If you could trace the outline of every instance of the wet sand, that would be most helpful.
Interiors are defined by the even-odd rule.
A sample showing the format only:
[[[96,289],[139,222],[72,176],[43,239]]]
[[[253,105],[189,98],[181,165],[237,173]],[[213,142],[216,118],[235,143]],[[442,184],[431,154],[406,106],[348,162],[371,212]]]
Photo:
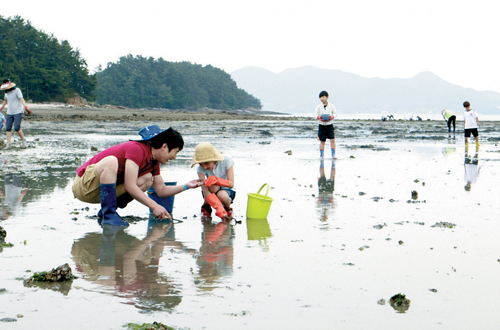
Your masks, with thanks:
[[[444,122],[414,122],[340,121],[336,123],[337,161],[318,159],[315,122],[290,121],[221,120],[214,122],[177,121],[171,125],[183,134],[186,144],[177,159],[161,168],[164,180],[183,183],[197,176],[189,163],[197,143],[208,140],[235,159],[236,200],[233,205],[236,222],[202,221],[199,212],[202,201],[199,190],[191,190],[175,196],[173,216],[183,222],[159,223],[149,219],[149,210],[135,201],[119,213],[132,224],[129,228],[116,232],[103,231],[96,221],[97,205],[87,205],[72,198],[71,187],[75,169],[93,154],[91,146],[99,150],[134,137],[144,123],[135,121],[110,122],[61,121],[48,124],[26,121],[23,128],[28,138],[29,149],[20,149],[17,139],[11,151],[0,150],[0,190],[26,194],[0,222],[13,246],[0,252],[0,294],[3,304],[0,319],[9,318],[17,321],[0,325],[10,329],[49,328],[49,320],[70,320],[73,328],[116,329],[129,322],[141,323],[157,321],[173,327],[195,329],[324,329],[328,328],[371,329],[450,329],[497,328],[500,322],[495,303],[500,292],[496,283],[500,273],[498,178],[500,156],[498,122],[484,122],[480,131],[481,145],[477,154],[472,143],[466,158],[461,130],[447,134]],[[68,286],[25,288],[22,281],[37,271],[48,270],[68,262],[77,278]],[[264,182],[270,185],[269,195],[274,199],[267,219],[246,219],[247,193],[256,192]],[[390,306],[389,299],[400,292],[412,301],[405,313]]]

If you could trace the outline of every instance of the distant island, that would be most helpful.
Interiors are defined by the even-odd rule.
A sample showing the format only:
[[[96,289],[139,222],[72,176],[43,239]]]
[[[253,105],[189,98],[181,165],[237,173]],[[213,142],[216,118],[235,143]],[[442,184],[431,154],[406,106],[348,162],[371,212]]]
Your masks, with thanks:
[[[195,108],[230,109],[262,109],[261,101],[242,89],[238,88],[236,82],[231,79],[230,75],[221,69],[208,65],[204,66],[187,62],[172,62],[157,58],[127,55],[122,57],[115,63],[108,63],[105,69],[100,68],[96,74],[97,78],[97,103],[133,108],[184,109]]]
[[[264,110],[299,114],[312,113],[319,102],[318,95],[321,90],[327,90],[330,94],[330,100],[341,113],[369,113],[410,114],[419,115],[433,113],[438,113],[445,108],[457,111],[463,111],[462,103],[467,99],[480,114],[498,114],[500,110],[500,93],[489,91],[478,91],[453,84],[447,82],[431,72],[423,72],[411,78],[403,79],[366,78],[358,75],[338,70],[322,69],[311,66],[288,69],[277,74],[262,68],[249,66],[232,72],[231,76],[239,86],[261,100]]]
[[[206,108],[231,111],[244,109],[250,112],[261,110],[261,101],[237,86],[228,73],[210,65],[204,66],[188,62],[171,62],[158,58],[127,55],[122,57],[115,63],[108,63],[103,69],[102,65],[96,73],[89,73],[86,61],[82,56],[79,49],[74,49],[67,40],[60,41],[55,37],[35,28],[31,23],[18,16],[11,18],[0,17],[0,79],[8,78],[20,88],[27,102],[62,102],[72,104],[108,105],[140,109],[185,109],[189,110]],[[111,109],[105,106],[104,111]]]

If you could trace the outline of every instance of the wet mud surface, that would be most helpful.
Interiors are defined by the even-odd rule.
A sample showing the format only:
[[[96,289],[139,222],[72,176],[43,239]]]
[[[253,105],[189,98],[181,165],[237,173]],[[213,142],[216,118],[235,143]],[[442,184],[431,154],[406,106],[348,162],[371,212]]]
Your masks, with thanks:
[[[0,327],[12,329],[43,328],[49,319],[70,320],[73,328],[117,329],[128,323],[161,323],[179,329],[309,329],[345,328],[354,329],[448,329],[497,328],[500,322],[495,303],[500,293],[497,283],[500,272],[498,177],[500,156],[498,122],[483,122],[480,131],[481,145],[477,153],[473,142],[466,154],[461,129],[449,134],[444,122],[422,122],[338,121],[335,127],[338,159],[320,161],[315,123],[311,121],[275,121],[235,120],[162,122],[160,126],[171,125],[182,133],[186,143],[178,158],[161,167],[162,178],[182,184],[197,177],[190,164],[196,144],[206,140],[235,159],[235,185],[234,220],[228,223],[200,217],[201,192],[193,189],[175,196],[172,222],[159,222],[150,217],[148,208],[134,201],[118,213],[131,224],[127,229],[101,228],[96,221],[97,205],[85,204],[72,197],[71,186],[76,168],[99,150],[136,137],[139,129],[154,122],[142,121],[28,121],[22,122],[29,146],[24,150],[15,136],[12,150],[0,150],[0,225],[6,233],[4,246],[0,253]],[[264,182],[270,185],[269,195],[274,199],[267,219],[246,219],[247,193],[256,193]],[[63,284],[26,286],[22,283],[36,272],[68,263],[75,278]],[[406,300],[394,298],[399,291]]]

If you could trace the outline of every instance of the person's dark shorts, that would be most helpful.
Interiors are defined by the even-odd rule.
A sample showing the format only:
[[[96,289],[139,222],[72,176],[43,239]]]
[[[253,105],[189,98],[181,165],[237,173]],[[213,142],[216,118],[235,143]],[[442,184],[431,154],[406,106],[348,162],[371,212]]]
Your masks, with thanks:
[[[467,138],[471,136],[471,134],[475,137],[479,136],[478,135],[478,129],[476,128],[472,129],[465,129],[464,132],[465,137],[467,137]]]
[[[21,128],[22,115],[20,112],[19,114],[11,115],[7,114],[6,121],[6,131],[11,133],[12,127],[14,124],[14,129],[17,133]]]
[[[318,125],[318,138],[321,142],[325,142],[327,138],[328,139],[335,139],[334,134],[334,129],[333,124],[327,125],[320,125],[322,124]]]

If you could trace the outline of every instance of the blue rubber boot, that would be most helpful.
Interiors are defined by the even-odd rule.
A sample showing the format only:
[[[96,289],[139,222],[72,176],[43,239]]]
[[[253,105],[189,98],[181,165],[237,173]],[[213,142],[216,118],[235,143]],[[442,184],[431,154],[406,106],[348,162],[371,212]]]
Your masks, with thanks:
[[[102,225],[121,226],[129,227],[129,224],[121,219],[116,212],[117,206],[116,188],[116,184],[100,184],[101,209],[102,213]]]

